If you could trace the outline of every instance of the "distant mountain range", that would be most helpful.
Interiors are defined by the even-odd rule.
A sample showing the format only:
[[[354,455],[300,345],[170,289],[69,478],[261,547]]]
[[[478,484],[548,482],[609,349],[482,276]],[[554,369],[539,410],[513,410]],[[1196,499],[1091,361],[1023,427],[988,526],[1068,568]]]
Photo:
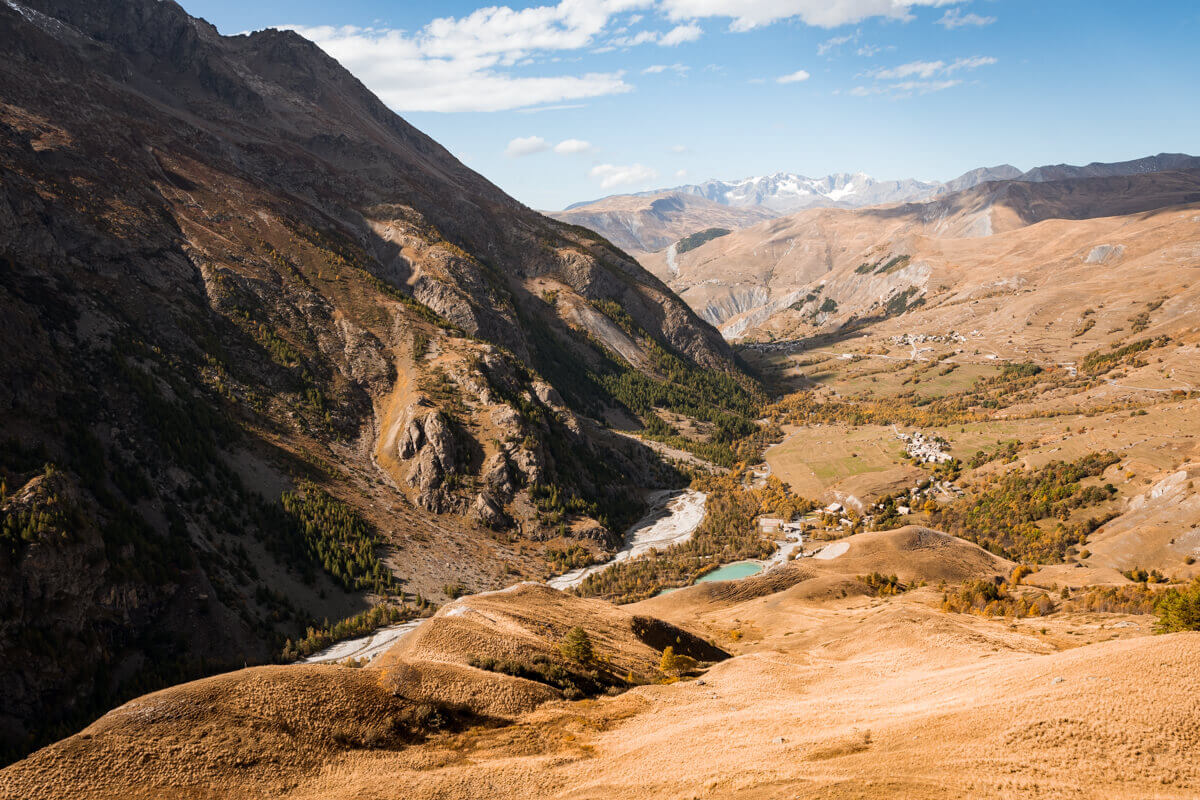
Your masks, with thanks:
[[[911,330],[952,330],[968,323],[983,330],[982,309],[991,307],[993,330],[1006,330],[1011,320],[1032,321],[1042,330],[1072,343],[1088,330],[1086,309],[1105,309],[1115,317],[1084,341],[1093,349],[1099,336],[1141,331],[1141,308],[1157,309],[1168,285],[1186,286],[1200,250],[1200,169],[1169,169],[1198,161],[1166,157],[1116,165],[1040,168],[1029,179],[990,181],[925,200],[862,208],[811,208],[722,234],[693,236],[694,248],[678,241],[662,251],[643,253],[640,261],[729,338],[796,338],[870,320],[874,323],[906,313],[912,300],[933,320]],[[1027,289],[1035,284],[1046,294],[1030,300]],[[1177,323],[1183,324],[1188,305],[1180,302]],[[1028,303],[1043,303],[1035,315]]]
[[[909,179],[894,181],[879,181],[863,173],[837,173],[818,179],[792,173],[781,172],[773,175],[749,178],[734,182],[710,180],[701,184],[676,187],[665,191],[700,196],[720,204],[736,207],[758,206],[784,214],[816,206],[857,207],[910,200],[932,196],[942,184]]]
[[[593,201],[574,204],[550,216],[595,230],[625,248],[649,252],[661,249],[687,235],[714,225],[725,227],[753,224],[765,218],[783,216],[812,208],[856,208],[897,203],[923,202],[995,181],[1044,182],[1078,178],[1101,178],[1200,168],[1200,158],[1182,154],[1162,154],[1129,161],[1075,166],[1066,164],[1042,166],[1024,172],[1009,164],[974,169],[948,182],[908,179],[879,181],[864,173],[835,173],[818,179],[787,172],[732,181],[717,180],[625,195],[615,195]],[[740,221],[719,213],[720,220],[707,221],[697,206],[697,198],[710,208],[724,207],[741,211]],[[672,208],[688,214],[671,214]]]

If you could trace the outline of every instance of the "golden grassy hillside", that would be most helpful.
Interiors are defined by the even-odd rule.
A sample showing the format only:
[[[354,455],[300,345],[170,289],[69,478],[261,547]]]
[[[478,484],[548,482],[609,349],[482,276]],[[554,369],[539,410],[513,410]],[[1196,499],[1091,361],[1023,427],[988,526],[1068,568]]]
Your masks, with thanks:
[[[1200,792],[1200,707],[1194,701],[1193,667],[1200,655],[1200,633],[1150,636],[1147,617],[1066,611],[1022,620],[943,612],[936,582],[996,577],[1012,565],[953,537],[913,527],[850,537],[841,556],[789,565],[776,576],[693,588],[624,609],[530,585],[463,599],[447,607],[383,659],[381,668],[279,667],[245,670],[148,695],[108,714],[87,730],[0,772],[0,798],[195,798],[283,797],[307,800],[346,798],[857,798],[865,796],[939,798],[1193,798]],[[470,667],[472,658],[550,654],[562,632],[577,624],[591,632],[599,663],[650,669],[662,643],[636,633],[637,612],[651,612],[702,633],[735,654],[695,680],[639,685],[617,695],[567,702],[551,691],[525,708],[486,706],[522,679]],[[931,584],[885,598],[847,590],[860,571],[892,571],[907,582]]]
[[[508,590],[464,598],[449,604],[369,668],[323,665],[248,668],[152,693],[120,706],[77,735],[42,750],[0,773],[0,798],[147,798],[256,797],[285,795],[348,752],[398,752],[453,731],[490,729],[517,721],[544,704],[657,679],[661,650],[670,644],[683,654],[711,662],[729,655],[679,627],[598,601],[580,599],[537,584],[521,584]],[[582,660],[565,655],[561,645],[575,626],[587,631],[595,656]]]

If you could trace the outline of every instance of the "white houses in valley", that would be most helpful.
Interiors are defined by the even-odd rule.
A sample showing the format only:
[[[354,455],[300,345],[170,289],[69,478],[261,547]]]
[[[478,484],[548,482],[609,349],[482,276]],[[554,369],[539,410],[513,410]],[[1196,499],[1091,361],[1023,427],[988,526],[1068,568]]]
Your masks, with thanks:
[[[939,437],[935,436],[927,436],[918,431],[911,434],[906,434],[893,427],[896,436],[904,442],[906,453],[911,457],[923,463],[944,463],[951,460],[952,456],[947,449],[948,443]]]

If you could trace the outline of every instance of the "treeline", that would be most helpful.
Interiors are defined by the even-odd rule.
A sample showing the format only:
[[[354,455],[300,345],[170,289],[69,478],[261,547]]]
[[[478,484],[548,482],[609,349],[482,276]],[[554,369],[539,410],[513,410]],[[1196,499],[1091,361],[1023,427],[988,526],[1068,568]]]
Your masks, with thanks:
[[[758,387],[723,371],[697,367],[669,351],[642,330],[619,304],[610,300],[593,300],[592,305],[618,325],[635,340],[651,360],[654,370],[662,379],[645,374],[614,358],[609,358],[609,368],[592,372],[591,376],[616,401],[643,420],[649,437],[695,454],[721,466],[731,467],[739,461],[757,459],[761,454],[762,442],[754,435],[758,429],[756,421],[768,399]],[[713,431],[706,441],[684,437],[656,416],[655,409],[663,409],[713,425]],[[602,343],[594,342],[603,351],[608,352]]]
[[[756,521],[761,514],[789,519],[814,509],[813,503],[793,495],[786,485],[772,475],[762,487],[748,488],[743,485],[744,470],[736,469],[724,475],[697,477],[692,487],[707,493],[706,516],[688,541],[623,562],[588,576],[575,591],[582,596],[597,596],[618,603],[632,602],[653,596],[666,588],[684,586],[724,563],[769,557],[776,548],[775,542],[759,533]]]
[[[699,247],[707,242],[732,233],[729,229],[717,227],[713,227],[692,234],[678,241],[676,245],[676,254],[683,254]]]
[[[1014,594],[1010,585],[984,580],[965,581],[957,590],[944,592],[942,606],[944,611],[992,616],[1029,617],[1042,616],[1056,611],[1140,614],[1156,614],[1155,633],[1166,633],[1200,630],[1200,577],[1186,585],[1167,588],[1154,588],[1146,583],[1118,586],[1092,586],[1074,589],[1063,587],[1057,604],[1049,594],[1040,591],[1025,595]]]
[[[1118,586],[1095,586],[1071,591],[1064,588],[1064,609],[1108,613],[1145,614],[1154,613],[1158,617],[1155,628],[1157,633],[1166,633],[1195,630],[1200,630],[1200,577],[1185,585],[1165,588],[1148,582]]]
[[[36,494],[27,505],[21,506],[9,503],[7,479],[0,479],[0,552],[6,552],[12,557],[16,557],[28,544],[54,536],[66,538],[71,530],[78,527],[77,513],[64,498],[57,493],[52,485],[56,469],[48,462],[43,468],[42,481]]]
[[[597,504],[585,500],[574,493],[555,484],[534,484],[529,487],[529,498],[539,513],[539,517],[548,524],[555,525],[563,523],[572,515],[583,515],[598,519],[603,515]]]
[[[1103,503],[1116,495],[1116,489],[1111,484],[1083,487],[1083,479],[1099,476],[1120,459],[1114,453],[1092,453],[1074,462],[1056,461],[1034,470],[1013,470],[984,478],[972,487],[967,496],[931,512],[930,525],[974,542],[994,553],[1024,563],[1054,563],[1063,561],[1070,547],[1083,544],[1087,536],[1109,519],[1101,517],[1074,524],[1068,523],[1075,510]],[[1049,530],[1037,523],[1057,519],[1057,524]]]
[[[718,416],[711,433],[706,440],[691,439],[681,434],[654,412],[650,410],[644,417],[645,422],[644,437],[691,453],[719,466],[731,468],[739,463],[759,461],[767,444],[780,439],[783,433],[777,425],[762,426],[744,417],[728,414]]]
[[[302,539],[307,555],[348,591],[373,591],[379,594],[394,594],[397,590],[396,580],[374,552],[379,542],[373,531],[354,509],[325,492],[310,481],[299,482],[298,491],[282,493],[281,503]]]
[[[693,365],[656,340],[636,323],[617,301],[604,299],[590,301],[591,306],[617,324],[650,359],[654,374],[646,374],[633,367],[599,339],[579,330],[557,331],[551,319],[519,308],[515,310],[533,345],[535,368],[558,389],[571,407],[600,420],[614,407],[621,407],[650,426],[649,437],[686,450],[726,467],[752,451],[738,439],[753,427],[767,399],[759,386],[746,377]],[[656,424],[653,418],[659,408],[714,425],[715,434],[708,442],[683,436],[660,420]],[[580,350],[592,350],[596,358],[581,358]]]
[[[408,621],[419,617],[427,608],[426,601],[418,597],[416,606],[382,604],[331,625],[327,620],[319,627],[308,626],[305,637],[297,640],[287,639],[280,655],[282,661],[289,662],[307,657],[345,639],[366,635],[382,627]]]
[[[1080,611],[1104,613],[1149,614],[1154,612],[1163,590],[1152,588],[1146,584],[1105,586],[1093,586],[1072,590],[1066,587],[1062,588],[1063,610]]]
[[[1142,339],[1107,351],[1099,350],[1085,355],[1080,364],[1082,371],[1094,375],[1101,374],[1110,370],[1121,364],[1127,364],[1133,366],[1143,366],[1136,358],[1138,354],[1150,349],[1165,346],[1171,342],[1170,337],[1165,336],[1152,339]]]
[[[942,607],[943,611],[961,613],[972,613],[987,617],[1006,616],[1019,618],[1042,616],[1054,612],[1054,603],[1048,595],[1042,592],[1037,592],[1030,596],[1012,594],[1007,584],[998,584],[989,580],[977,579],[964,582],[956,591],[944,593]]]
[[[649,351],[655,369],[664,379],[656,379],[631,368],[601,376],[601,383],[611,394],[631,411],[639,415],[658,407],[700,420],[715,423],[724,415],[746,419],[755,417],[764,399],[761,395],[752,394],[731,375],[722,371],[699,368],[688,364],[651,340],[642,342],[642,346]]]

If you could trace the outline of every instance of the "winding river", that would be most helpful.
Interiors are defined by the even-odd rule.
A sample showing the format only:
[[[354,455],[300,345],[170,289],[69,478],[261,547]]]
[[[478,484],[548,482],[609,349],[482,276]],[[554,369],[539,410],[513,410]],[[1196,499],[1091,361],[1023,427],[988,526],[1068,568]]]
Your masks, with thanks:
[[[587,576],[601,571],[615,564],[643,554],[652,549],[662,549],[689,539],[704,517],[707,497],[704,493],[692,490],[668,490],[653,493],[648,498],[650,511],[627,530],[622,548],[609,561],[577,569],[548,580],[546,584],[561,591],[580,585]],[[420,625],[423,619],[418,619],[377,630],[366,636],[343,641],[303,659],[298,663],[322,663],[343,661],[350,658],[371,660],[388,649],[407,633]]]

